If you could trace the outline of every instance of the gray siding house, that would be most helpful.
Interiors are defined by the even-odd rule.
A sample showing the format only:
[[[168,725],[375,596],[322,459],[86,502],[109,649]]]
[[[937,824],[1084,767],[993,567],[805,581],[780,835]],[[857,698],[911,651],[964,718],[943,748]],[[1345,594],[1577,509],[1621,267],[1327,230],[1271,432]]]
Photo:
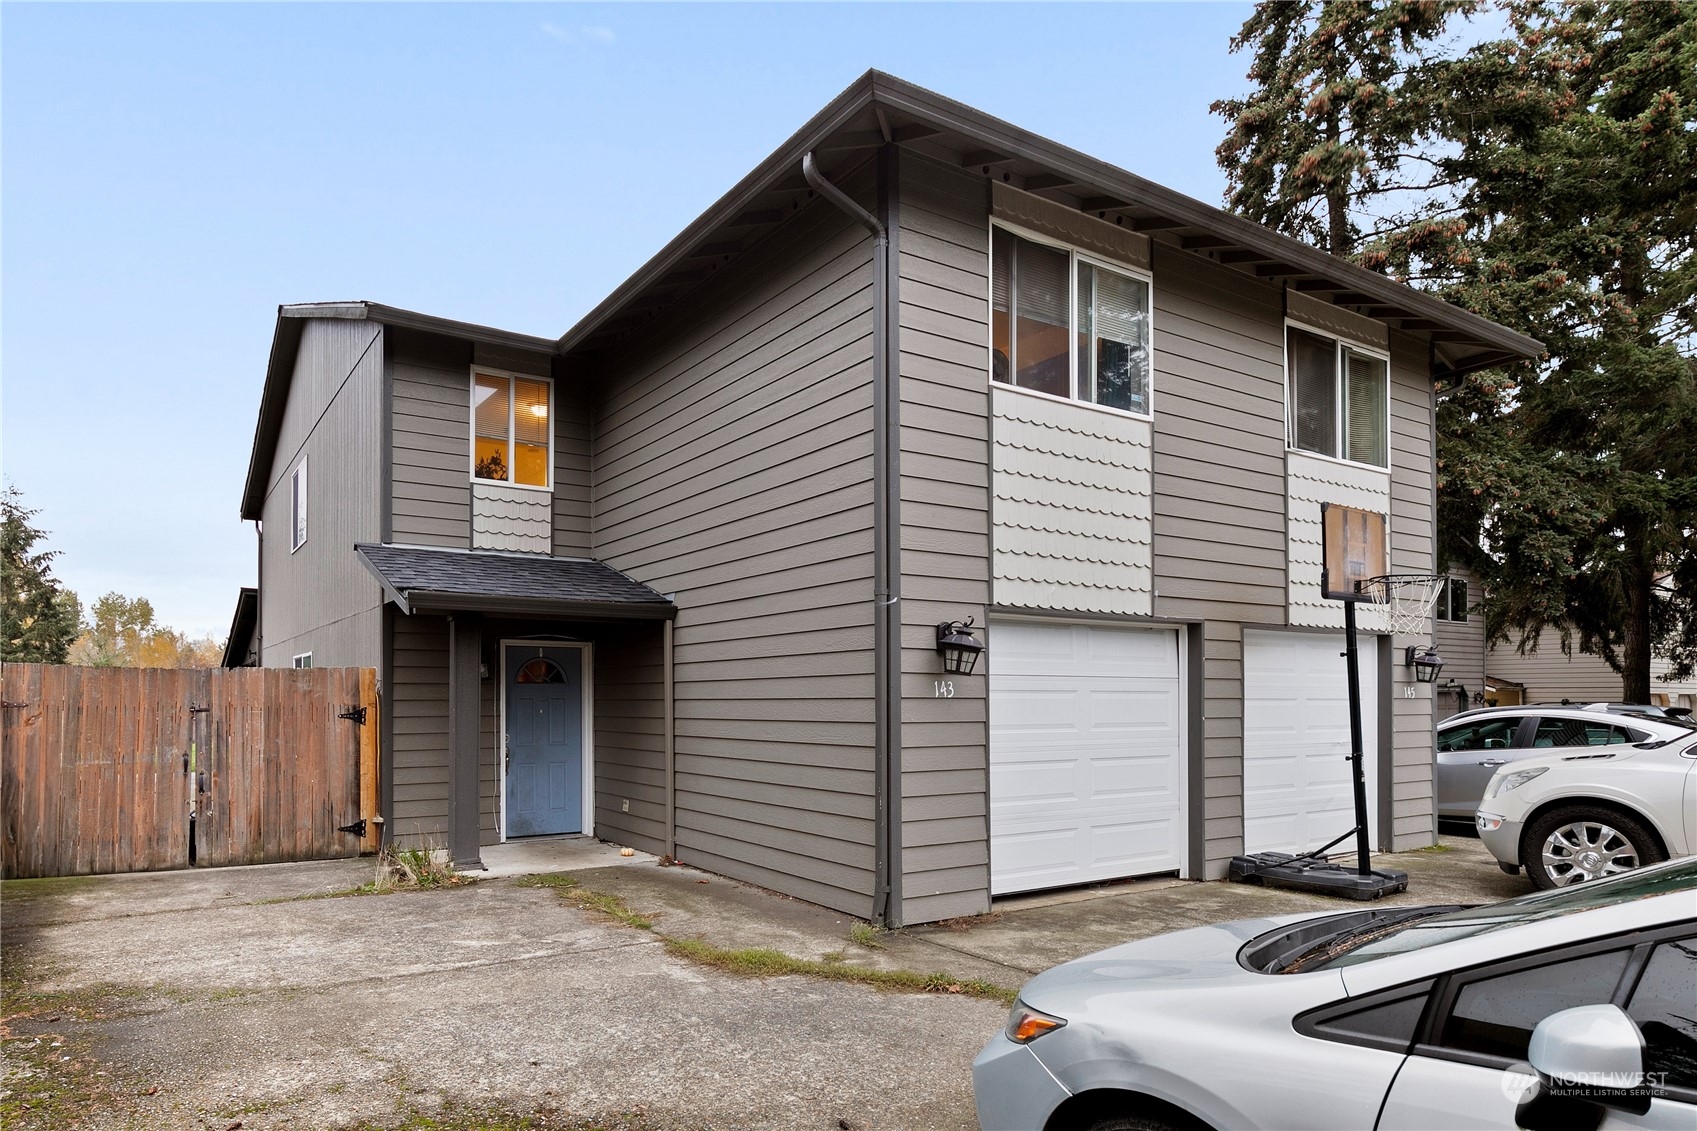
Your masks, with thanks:
[[[381,676],[386,836],[445,845],[462,865],[507,837],[577,832],[650,851],[883,923],[915,923],[986,911],[994,895],[1146,874],[1218,877],[1239,851],[1317,847],[1350,826],[1341,606],[1320,598],[1320,504],[1332,501],[1383,513],[1394,572],[1433,570],[1433,378],[1538,353],[1539,343],[938,95],[872,71],[844,92],[559,340],[530,337],[355,301],[280,309],[242,512],[260,525],[259,662],[373,665]],[[1432,841],[1431,692],[1400,665],[1402,644],[1367,607],[1366,689],[1375,843],[1400,850]],[[966,620],[987,649],[972,675],[944,673],[937,626]]]

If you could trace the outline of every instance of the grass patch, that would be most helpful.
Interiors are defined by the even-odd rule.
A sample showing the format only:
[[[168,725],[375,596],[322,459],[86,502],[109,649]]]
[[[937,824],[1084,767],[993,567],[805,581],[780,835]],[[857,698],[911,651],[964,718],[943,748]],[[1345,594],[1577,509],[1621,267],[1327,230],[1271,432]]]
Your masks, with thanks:
[[[554,1107],[540,1106],[530,1111],[520,1111],[493,1106],[447,1101],[438,1109],[427,1111],[408,1104],[391,1119],[382,1121],[362,1121],[351,1125],[347,1131],[655,1131],[654,1125],[641,1113],[635,1112],[588,1120],[572,1117]]]
[[[1414,853],[1439,854],[1455,851],[1453,846],[1441,843],[1436,843],[1431,845],[1425,846],[1412,850]]]
[[[878,928],[867,922],[856,922],[849,932],[849,939],[857,945],[869,949],[883,949],[883,944],[878,940],[879,932]]]
[[[1012,1005],[1016,991],[977,979],[957,979],[943,972],[923,974],[901,970],[881,970],[796,958],[768,948],[731,949],[718,947],[698,939],[662,939],[669,952],[698,963],[733,973],[756,977],[797,975],[903,991],[972,996]]]
[[[64,896],[97,884],[99,876],[65,876],[59,877],[24,879],[9,879],[0,881],[0,902],[17,904]]]
[[[909,971],[869,969],[848,964],[842,952],[834,952],[819,960],[799,959],[768,948],[722,948],[698,939],[677,939],[655,931],[652,919],[632,911],[621,897],[584,888],[576,878],[565,874],[541,874],[513,881],[520,886],[552,889],[577,908],[598,912],[626,925],[655,934],[671,955],[734,974],[753,977],[796,975],[865,985],[896,991],[962,995],[993,1000],[1011,1006],[1017,991],[982,980],[954,978],[943,972],[924,974]],[[870,946],[881,947],[875,940],[876,931],[870,924],[858,923],[850,935],[857,940],[861,928],[875,937]]]
[[[96,1021],[134,1014],[134,1001],[142,992],[128,987],[101,985],[78,990],[43,993],[26,991],[10,970],[4,984],[4,1016],[0,1023],[0,1039],[4,1048],[4,1083],[0,1087],[0,1125],[12,1131],[51,1131],[80,1125],[97,1113],[107,1111],[141,1091],[141,1086],[91,1056],[88,1040],[60,1031],[57,1024]],[[18,1025],[33,1031],[19,1034]]]
[[[524,877],[514,882],[519,886],[553,889],[566,900],[580,909],[598,912],[626,925],[640,930],[651,931],[654,925],[652,919],[632,911],[621,897],[584,888],[575,877],[554,873]]]

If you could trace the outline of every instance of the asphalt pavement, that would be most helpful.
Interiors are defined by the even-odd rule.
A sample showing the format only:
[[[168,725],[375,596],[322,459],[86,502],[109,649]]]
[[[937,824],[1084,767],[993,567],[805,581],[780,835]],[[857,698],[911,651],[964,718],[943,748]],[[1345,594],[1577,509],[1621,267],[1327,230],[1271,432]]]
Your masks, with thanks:
[[[1108,945],[1188,925],[1350,904],[1240,885],[1155,879],[999,902],[990,916],[872,936],[848,916],[642,855],[627,858],[591,840],[503,845],[477,883],[438,891],[326,898],[372,879],[371,860],[13,882],[0,889],[0,942],[4,946],[7,1077],[0,1108],[8,1127],[170,1128],[535,1127],[630,1129],[972,1129],[969,1063],[1006,1017],[1001,1001],[948,989],[981,982],[1014,989],[1034,971]],[[1412,873],[1412,890],[1394,902],[1485,902],[1530,890],[1524,878],[1502,875],[1474,841],[1446,838],[1442,849],[1385,858]],[[728,952],[753,947],[841,967],[937,974],[943,992],[909,993],[799,974],[751,978],[668,952],[665,939],[697,939]],[[648,919],[653,929],[634,927],[524,880],[527,874],[562,872]]]

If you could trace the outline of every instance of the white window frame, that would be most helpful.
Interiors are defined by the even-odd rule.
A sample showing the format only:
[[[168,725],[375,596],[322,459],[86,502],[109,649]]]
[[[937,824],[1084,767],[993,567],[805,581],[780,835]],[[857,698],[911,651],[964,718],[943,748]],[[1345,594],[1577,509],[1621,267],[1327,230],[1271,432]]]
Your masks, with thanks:
[[[313,653],[310,651],[293,655],[291,666],[296,669],[311,669],[313,666]]]
[[[472,365],[468,374],[468,472],[471,482],[528,491],[551,492],[553,488],[556,426],[556,402],[554,382],[551,377],[484,366]],[[516,400],[514,383],[516,379],[542,383],[548,389],[547,478],[544,485],[519,484],[510,477],[514,465],[513,450],[516,441],[515,415]],[[504,378],[508,381],[508,428],[507,447],[509,480],[483,479],[476,474],[477,457],[476,384],[478,376]]]
[[[1391,360],[1388,350],[1343,336],[1332,330],[1287,317],[1281,348],[1284,376],[1286,449],[1309,457],[1388,472],[1390,468],[1392,434],[1391,429]],[[1293,328],[1332,341],[1334,345],[1334,377],[1333,388],[1338,423],[1334,438],[1335,452],[1342,453],[1348,451],[1347,383],[1346,351],[1381,361],[1385,367],[1385,407],[1383,424],[1386,443],[1386,463],[1376,464],[1353,460],[1341,454],[1331,455],[1299,447],[1296,442],[1293,392],[1288,331]]]
[[[1155,290],[1152,272],[1098,254],[1084,252],[1061,240],[992,216],[989,226],[991,241],[997,228],[1024,239],[1068,253],[1068,396],[1064,397],[1020,386],[1012,380],[1001,382],[995,380],[995,346],[993,330],[987,337],[987,372],[994,387],[1152,422],[1155,413],[1157,337],[1155,321]],[[1078,343],[1077,317],[1078,295],[1077,268],[1080,261],[1139,280],[1148,288],[1149,367],[1146,395],[1148,411],[1140,412],[1118,408],[1077,397]],[[994,324],[994,289],[992,285],[987,296],[987,328]],[[994,272],[993,250],[989,250],[988,268]],[[1013,360],[1009,357],[1010,378]],[[1015,312],[1010,308],[1010,323]]]
[[[308,539],[308,479],[307,458],[304,454],[291,476],[291,554],[305,545]]]

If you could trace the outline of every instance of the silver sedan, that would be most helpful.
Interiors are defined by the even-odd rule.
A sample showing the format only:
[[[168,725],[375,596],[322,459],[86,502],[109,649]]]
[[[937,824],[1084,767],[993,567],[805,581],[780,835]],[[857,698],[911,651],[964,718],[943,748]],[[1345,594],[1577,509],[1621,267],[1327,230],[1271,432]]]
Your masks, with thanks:
[[[1374,908],[1238,922],[1183,931],[1107,950],[1046,971],[1024,986],[1004,1032],[991,1039],[972,1067],[979,1120],[985,1131],[1189,1131],[1196,1128],[1364,1129],[1574,1127],[1581,1108],[1536,1092],[1542,1058],[1587,1045],[1564,1038],[1595,1023],[1597,1010],[1619,1014],[1614,1047],[1606,1048],[1609,1087],[1592,1089],[1586,1100],[1609,1128],[1697,1128],[1697,857],[1481,908]]]

